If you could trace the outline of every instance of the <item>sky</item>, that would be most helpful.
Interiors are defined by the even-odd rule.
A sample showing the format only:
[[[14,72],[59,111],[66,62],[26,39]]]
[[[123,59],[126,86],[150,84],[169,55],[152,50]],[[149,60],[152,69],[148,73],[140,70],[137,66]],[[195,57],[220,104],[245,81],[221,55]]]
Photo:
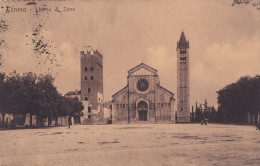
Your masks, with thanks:
[[[104,91],[105,101],[111,100],[111,96],[127,84],[127,71],[142,62],[158,70],[160,85],[173,92],[177,99],[177,60],[176,45],[183,30],[190,43],[190,83],[191,105],[195,105],[196,101],[203,104],[206,97],[209,105],[217,106],[217,91],[229,84],[236,81],[242,76],[254,76],[260,73],[260,10],[257,10],[257,6],[253,6],[253,2],[260,3],[260,1],[254,0],[249,3],[231,6],[234,0],[199,0],[195,1],[189,0],[184,1],[178,0],[174,1],[168,0],[157,1],[153,0],[113,0],[109,1],[101,0],[96,1],[88,0],[72,1],[47,1],[39,2],[35,5],[25,5],[29,2],[0,2],[0,19],[5,21],[8,26],[8,30],[0,32],[0,38],[4,40],[4,44],[0,48],[0,52],[4,57],[4,62],[0,69],[0,71],[9,73],[15,70],[19,73],[34,72],[38,74],[51,73],[55,78],[55,84],[60,92],[64,94],[72,90],[80,89],[80,51],[89,45],[103,54],[104,78]],[[26,12],[6,12],[7,6],[15,8],[26,8]],[[39,49],[39,45],[35,50],[35,42],[41,40],[42,44],[46,46],[46,50]],[[49,12],[40,12],[36,14],[35,10],[43,7],[48,8]],[[31,35],[38,28],[37,35]],[[54,11],[58,7],[60,12]],[[74,11],[64,11],[64,7],[68,10]]]

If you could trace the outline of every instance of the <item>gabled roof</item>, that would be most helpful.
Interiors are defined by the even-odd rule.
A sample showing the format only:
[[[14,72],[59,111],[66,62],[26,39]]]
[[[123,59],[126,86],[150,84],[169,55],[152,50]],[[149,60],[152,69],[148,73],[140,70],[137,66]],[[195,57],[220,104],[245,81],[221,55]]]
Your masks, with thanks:
[[[81,91],[76,91],[78,90],[74,91],[69,91],[69,92],[65,94],[65,96],[78,95],[82,94],[81,93]]]
[[[128,88],[128,85],[126,86],[111,96],[113,97],[121,92],[127,88]]]
[[[174,96],[174,93],[161,86],[158,84],[157,86],[166,91],[172,95]]]
[[[131,75],[137,71],[142,69],[142,68],[146,70],[144,72],[148,71],[147,74],[152,75],[150,74],[157,75],[157,70],[143,63],[140,64],[133,68],[128,71],[129,74]],[[142,75],[146,75],[144,74],[146,73],[142,74]]]

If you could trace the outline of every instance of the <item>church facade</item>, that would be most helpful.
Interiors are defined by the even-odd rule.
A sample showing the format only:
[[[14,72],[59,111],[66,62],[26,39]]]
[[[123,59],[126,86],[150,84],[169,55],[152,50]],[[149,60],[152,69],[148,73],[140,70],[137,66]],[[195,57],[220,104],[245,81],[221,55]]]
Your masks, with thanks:
[[[143,122],[152,123],[175,123],[174,100],[174,94],[160,85],[159,78],[157,74],[157,70],[143,63],[142,63],[128,71],[127,81],[127,85],[112,96],[112,123],[145,123]]]

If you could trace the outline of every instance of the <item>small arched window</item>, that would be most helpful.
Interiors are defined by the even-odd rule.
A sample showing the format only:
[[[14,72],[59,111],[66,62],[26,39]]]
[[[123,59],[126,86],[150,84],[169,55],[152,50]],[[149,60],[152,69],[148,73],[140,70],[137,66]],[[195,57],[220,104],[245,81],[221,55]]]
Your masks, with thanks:
[[[85,76],[85,80],[87,80],[87,76]]]
[[[87,67],[85,67],[85,71],[87,71]]]
[[[180,50],[180,54],[186,54],[186,50]]]
[[[88,101],[88,97],[85,97],[84,100],[87,101]]]
[[[187,58],[186,60],[186,57],[180,57],[180,62],[186,62]]]

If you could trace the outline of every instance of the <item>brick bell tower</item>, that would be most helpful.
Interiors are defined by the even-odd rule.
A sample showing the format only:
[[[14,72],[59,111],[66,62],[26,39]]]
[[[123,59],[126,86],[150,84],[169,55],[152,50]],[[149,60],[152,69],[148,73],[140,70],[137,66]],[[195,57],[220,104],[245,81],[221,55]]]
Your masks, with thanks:
[[[81,94],[80,98],[84,105],[84,109],[87,115],[87,118],[92,120],[93,124],[94,123],[103,119],[103,105],[104,101],[103,92],[103,55],[96,50],[95,50],[90,46],[86,46],[84,50],[80,52],[81,74]]]
[[[186,123],[190,122],[190,94],[189,75],[189,41],[187,41],[184,32],[182,31],[179,41],[177,43],[177,49],[176,47],[177,55],[177,122],[182,123]]]

